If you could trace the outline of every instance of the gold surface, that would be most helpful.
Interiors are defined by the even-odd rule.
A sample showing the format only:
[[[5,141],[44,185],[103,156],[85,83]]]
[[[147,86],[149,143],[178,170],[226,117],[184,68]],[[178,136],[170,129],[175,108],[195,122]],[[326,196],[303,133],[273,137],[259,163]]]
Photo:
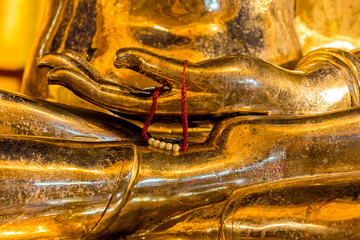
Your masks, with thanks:
[[[124,168],[126,162],[136,160],[134,146],[129,139],[117,130],[109,131],[109,127],[99,121],[92,123],[90,119],[85,120],[78,109],[76,115],[59,107],[17,96],[7,92],[1,92],[1,113],[0,117],[1,133],[1,150],[0,171],[2,176],[0,200],[1,204],[0,239],[55,239],[62,238],[79,239],[93,228],[101,218],[114,191],[122,186],[126,186],[124,175],[128,174],[129,170]]]
[[[338,49],[319,49],[302,58],[293,72],[256,58],[243,55],[219,58],[196,63],[189,63],[186,72],[188,115],[193,119],[241,113],[257,113],[277,115],[302,115],[326,112],[359,105],[359,91],[360,63],[357,57],[349,52]],[[49,53],[42,55],[38,63],[40,67],[48,67],[52,69],[47,76],[50,84],[57,84],[67,87],[82,98],[120,114],[133,115],[146,117],[152,103],[152,98],[135,96],[142,93],[140,89],[129,89],[129,86],[122,83],[114,83],[107,79],[76,53],[68,50],[59,53]],[[169,90],[164,90],[158,101],[157,116],[181,118],[181,92],[183,61],[156,55],[141,49],[132,48],[119,50],[115,59],[115,66],[119,68],[128,68],[143,74],[166,86]]]
[[[60,52],[65,49],[75,50],[84,58],[105,78],[115,82],[127,83],[140,88],[154,85],[154,82],[136,73],[125,69],[119,70],[113,67],[113,59],[118,48],[137,47],[162,55],[177,59],[187,59],[194,62],[223,56],[243,54],[260,57],[275,64],[290,65],[301,56],[301,51],[293,23],[294,16],[292,0],[278,0],[274,1],[252,0],[243,1],[233,0],[219,2],[215,1],[155,1],[107,1],[86,1],[80,0],[74,1],[56,0],[48,3],[47,8],[47,18],[43,20],[42,33],[38,35],[39,44],[32,52],[32,60],[28,63],[23,80],[22,93],[39,98],[47,98],[53,101],[82,106],[90,106],[65,89],[58,86],[48,86],[46,79],[46,72],[36,68],[36,62],[40,55],[47,52]],[[266,27],[271,24],[271,28]]]
[[[38,102],[8,93],[1,92],[2,106],[7,106],[6,113],[0,120],[9,129],[2,133],[2,151],[1,172],[5,178],[3,188],[2,233],[6,240],[11,232],[14,238],[29,239],[37,237],[46,238],[77,238],[84,235],[86,239],[115,236],[152,237],[181,239],[204,237],[211,231],[213,236],[242,234],[243,226],[248,226],[244,221],[257,221],[269,217],[263,224],[272,226],[260,236],[276,236],[281,237],[300,234],[304,226],[310,234],[319,234],[310,227],[319,224],[323,238],[332,238],[333,230],[327,230],[332,222],[342,226],[335,236],[343,236],[345,230],[351,229],[350,236],[359,235],[357,225],[358,215],[345,212],[334,217],[325,208],[333,206],[339,213],[344,204],[337,203],[339,198],[346,199],[346,204],[357,210],[358,203],[356,193],[359,164],[359,108],[308,117],[291,117],[247,116],[227,118],[215,125],[205,142],[199,144],[191,143],[187,153],[170,153],[147,146],[141,139],[139,129],[135,126],[104,114]],[[249,185],[254,193],[264,191],[264,204],[270,204],[266,213],[263,206],[258,209],[250,203],[239,209],[239,217],[228,213],[227,208],[236,211],[237,207],[230,207],[232,201],[242,201],[243,192],[247,194]],[[301,199],[315,208],[319,203],[322,207],[326,195],[330,201],[316,217],[306,215],[306,208],[299,204],[288,210],[271,206],[273,198],[283,201],[297,201]],[[293,192],[298,192],[299,185],[305,194],[314,185],[324,191],[311,190],[320,197],[315,201],[294,197]],[[278,221],[291,226],[284,230],[283,225],[275,223],[271,216],[278,216]],[[308,216],[306,224],[300,223],[302,215]],[[32,233],[25,229],[40,229]],[[238,221],[226,220],[234,216]],[[250,225],[255,229],[264,225]],[[233,227],[229,226],[228,221],[233,222]],[[342,193],[335,189],[343,189]]]
[[[155,1],[55,0],[44,3],[44,14],[37,41],[25,70],[23,92],[31,96],[23,96],[0,89],[0,234],[1,239],[313,239],[356,239],[360,236],[359,219],[359,184],[360,128],[359,87],[360,51],[351,48],[317,48],[338,41],[357,45],[357,30],[353,31],[357,15],[357,4],[350,1],[323,1],[251,0]],[[156,87],[163,86],[158,108],[150,133],[160,139],[181,143],[181,104],[180,91],[184,58],[191,60],[185,74],[188,86],[189,146],[188,152],[169,152],[149,146],[141,137],[141,128],[151,105],[151,96]]]

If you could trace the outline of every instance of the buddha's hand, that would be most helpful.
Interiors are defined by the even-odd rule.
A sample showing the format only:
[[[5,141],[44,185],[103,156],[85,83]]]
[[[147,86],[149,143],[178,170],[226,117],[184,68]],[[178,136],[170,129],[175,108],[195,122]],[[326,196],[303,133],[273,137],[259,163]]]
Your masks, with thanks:
[[[269,113],[277,115],[291,115],[314,114],[350,107],[353,101],[357,106],[358,98],[350,89],[358,89],[358,79],[360,75],[360,62],[352,53],[339,49],[323,49],[315,50],[307,55],[299,62],[295,71],[287,70],[258,58],[244,55],[230,56],[208,60],[196,63],[189,63],[186,69],[186,82],[188,93],[187,99],[189,116],[220,116],[241,113]],[[131,69],[147,76],[162,84],[169,86],[170,90],[165,95],[160,95],[159,106],[165,105],[170,102],[169,109],[163,108],[163,112],[169,110],[173,113],[179,114],[180,104],[180,90],[183,79],[183,71],[184,61],[160,56],[142,49],[129,48],[118,50],[115,60],[115,67]]]
[[[152,104],[152,94],[156,88],[139,89],[129,85],[121,83],[121,79],[106,79],[79,54],[70,50],[65,50],[60,53],[46,53],[41,56],[38,61],[38,67],[42,68],[46,67],[51,69],[47,75],[49,84],[55,84],[64,86],[69,89],[82,98],[87,100],[95,104],[120,114],[146,117]],[[176,79],[167,81],[159,78],[154,78],[164,85],[158,101],[158,107],[155,118],[158,116],[175,117],[181,117],[181,92],[180,94],[181,83],[177,83]],[[212,114],[214,106],[210,106],[206,99],[214,99],[217,95],[210,93],[200,93],[200,91],[198,96],[188,92],[189,105],[197,107],[195,108],[191,107],[191,114],[199,115],[203,114],[207,116]],[[116,65],[120,67],[121,56],[116,57]]]
[[[194,119],[243,113],[264,113],[271,112],[275,114],[310,114],[324,112],[350,106],[351,102],[347,89],[348,83],[353,77],[344,61],[339,58],[333,59],[336,54],[327,49],[316,52],[304,58],[297,71],[289,71],[257,58],[242,55],[219,58],[197,63],[189,63],[186,69],[187,105],[189,118]],[[72,51],[66,50],[60,53],[52,53],[44,54],[39,60],[39,67],[49,67],[53,69],[48,73],[48,83],[63,85],[79,96],[95,104],[121,114],[146,117],[152,104],[152,93],[155,88],[141,90],[122,83],[120,79],[116,81],[102,77],[92,66],[76,53]],[[127,68],[141,73],[163,85],[163,89],[158,100],[158,106],[155,117],[181,117],[181,88],[183,80],[183,61],[157,55],[142,49],[127,48],[118,50],[115,60],[115,68]],[[329,89],[340,89],[336,101],[325,93]],[[321,65],[319,61],[317,55],[321,57]]]
[[[127,84],[121,83],[121,79],[114,78],[110,79],[104,77],[81,56],[76,52],[69,50],[64,50],[59,53],[46,53],[41,56],[38,61],[38,68],[48,68],[52,69],[47,73],[48,84],[61,85],[69,89],[80,97],[101,107],[103,107],[119,114],[131,115],[135,115],[138,117],[146,117],[150,108],[152,103],[151,98],[155,88],[151,88],[142,90]]]
[[[195,63],[189,62],[186,68],[185,72],[187,95],[187,107],[189,116],[201,117],[218,116],[242,113],[266,113],[270,110],[278,107],[278,102],[273,100],[269,101],[269,97],[273,99],[268,92],[268,84],[272,89],[275,82],[275,76],[269,75],[266,81],[262,79],[266,74],[274,71],[277,67],[260,59],[242,55],[240,56],[231,56]],[[127,68],[149,77],[159,83],[168,87],[168,90],[160,94],[157,113],[158,114],[181,116],[181,88],[183,83],[184,65],[185,59],[181,60],[158,55],[140,48],[125,48],[117,50],[115,61],[115,67],[120,68]]]
[[[157,88],[150,88],[141,90],[126,84],[122,84],[120,78],[115,81],[112,79],[106,79],[82,57],[74,51],[69,50],[65,50],[60,53],[46,53],[41,56],[38,62],[38,67],[47,67],[51,69],[47,76],[49,84],[55,84],[64,86],[69,89],[82,98],[102,107],[121,114],[141,116],[146,117],[152,104],[152,93]],[[242,98],[235,98],[234,93],[235,88],[229,85],[225,80],[230,80],[217,75],[223,75],[222,71],[227,70],[221,68],[221,63],[215,70],[211,66],[212,64],[203,64],[201,65],[190,63],[186,69],[187,101],[188,111],[189,117],[201,118],[226,114],[231,114],[242,110],[234,105],[240,106],[238,101]],[[181,118],[181,90],[183,78],[183,61],[171,59],[160,56],[138,49],[124,49],[118,51],[115,61],[115,66],[119,68],[125,67],[143,73],[164,86],[158,100],[158,106],[155,117],[160,116]]]

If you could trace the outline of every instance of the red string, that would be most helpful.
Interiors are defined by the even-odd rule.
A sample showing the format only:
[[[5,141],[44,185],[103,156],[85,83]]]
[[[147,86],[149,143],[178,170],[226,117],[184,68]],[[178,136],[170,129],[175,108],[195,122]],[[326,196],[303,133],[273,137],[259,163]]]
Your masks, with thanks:
[[[184,61],[183,74],[183,81],[181,90],[182,100],[182,116],[183,134],[183,144],[184,145],[180,146],[180,150],[187,151],[188,145],[188,122],[187,118],[188,118],[186,102],[186,75],[185,77],[186,68],[189,62],[190,61],[186,60]]]
[[[187,118],[188,118],[186,102],[186,78],[185,76],[186,68],[189,62],[190,61],[186,60],[184,61],[183,76],[183,81],[181,90],[182,110],[182,114],[183,136],[183,143],[180,147],[180,150],[187,151],[188,145],[188,122]],[[161,88],[156,89],[153,95],[152,104],[149,114],[144,124],[144,126],[142,130],[142,136],[146,142],[150,138],[148,137],[147,132],[157,108],[157,102],[160,94],[162,90],[162,86]]]
[[[147,132],[154,115],[156,111],[157,106],[157,102],[159,95],[162,90],[162,87],[158,88],[157,88],[153,94],[153,102],[151,107],[150,110],[149,114],[144,124],[144,126],[142,130],[142,136],[146,142],[150,138],[148,137]]]

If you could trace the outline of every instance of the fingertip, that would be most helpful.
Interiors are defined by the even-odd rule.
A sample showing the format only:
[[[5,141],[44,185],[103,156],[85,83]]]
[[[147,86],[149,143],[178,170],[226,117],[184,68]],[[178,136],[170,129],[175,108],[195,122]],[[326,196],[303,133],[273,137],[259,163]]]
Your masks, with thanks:
[[[47,53],[43,54],[42,54],[37,61],[37,65],[39,68],[49,66],[49,54]]]
[[[48,72],[47,77],[49,84],[54,84],[62,81],[67,74],[68,74],[66,70],[62,69],[56,68]]]
[[[135,71],[139,70],[139,68],[140,64],[136,56],[131,53],[122,53],[124,54],[117,55],[114,62],[114,66],[117,68],[125,68],[130,69]]]
[[[82,75],[78,72],[68,68],[55,68],[48,72],[47,76],[49,83],[54,83],[65,82],[69,83],[77,80],[84,77],[83,75]]]
[[[40,68],[44,67],[53,68],[58,67],[64,65],[66,65],[67,59],[64,58],[61,54],[57,53],[43,53],[39,58],[37,62],[37,66]]]

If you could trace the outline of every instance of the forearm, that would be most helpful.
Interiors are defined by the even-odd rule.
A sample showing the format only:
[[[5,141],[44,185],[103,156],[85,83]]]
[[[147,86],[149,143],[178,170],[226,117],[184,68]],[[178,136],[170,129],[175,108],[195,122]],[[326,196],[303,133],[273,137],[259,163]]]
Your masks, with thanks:
[[[103,234],[110,234],[116,232],[129,234],[145,232],[158,223],[182,213],[187,212],[214,203],[228,199],[234,190],[271,181],[331,173],[338,173],[359,169],[358,159],[360,142],[358,140],[359,136],[353,134],[354,129],[360,129],[360,125],[356,123],[359,113],[359,108],[354,110],[304,118],[254,117],[239,117],[228,119],[217,125],[207,141],[203,144],[190,145],[188,152],[177,155],[169,155],[163,152],[144,146],[138,146],[139,166],[137,176],[126,202],[119,211],[119,214],[111,225]],[[324,164],[324,158],[329,160]]]

